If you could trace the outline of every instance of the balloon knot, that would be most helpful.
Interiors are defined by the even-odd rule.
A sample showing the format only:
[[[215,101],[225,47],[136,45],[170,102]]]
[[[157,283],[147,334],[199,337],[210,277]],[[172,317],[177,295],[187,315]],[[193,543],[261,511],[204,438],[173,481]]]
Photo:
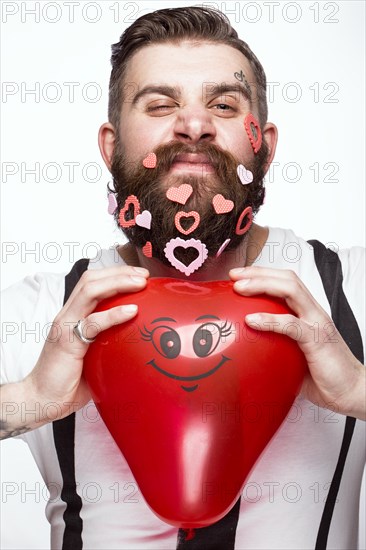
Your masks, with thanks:
[[[195,535],[196,535],[195,530],[194,528],[184,529],[185,533],[185,541],[188,541],[194,539]]]

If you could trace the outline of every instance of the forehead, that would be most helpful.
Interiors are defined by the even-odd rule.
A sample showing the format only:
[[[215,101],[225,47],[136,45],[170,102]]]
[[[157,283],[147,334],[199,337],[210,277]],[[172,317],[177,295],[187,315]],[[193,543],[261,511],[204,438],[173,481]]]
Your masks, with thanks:
[[[143,86],[148,84],[165,82],[190,86],[200,86],[205,82],[214,82],[219,84],[229,81],[235,82],[234,73],[242,71],[250,84],[254,84],[255,80],[253,72],[247,59],[240,51],[228,45],[214,43],[185,41],[178,43],[157,44],[146,46],[136,52],[129,61],[127,67],[125,82],[133,82],[139,86]]]

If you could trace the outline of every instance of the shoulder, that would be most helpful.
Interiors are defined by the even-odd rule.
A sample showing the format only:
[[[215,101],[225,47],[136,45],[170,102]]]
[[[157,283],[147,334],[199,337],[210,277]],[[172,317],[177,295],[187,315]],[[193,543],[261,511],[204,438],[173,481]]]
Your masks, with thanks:
[[[64,272],[58,273],[38,272],[23,279],[10,286],[3,291],[1,296],[2,334],[2,352],[1,379],[2,383],[11,382],[23,378],[33,367],[37,360],[48,334],[50,325],[58,313],[62,309],[65,295],[65,285],[66,277],[71,268]],[[95,258],[90,260],[88,264],[88,269],[99,269],[125,263],[116,254],[115,249],[100,250]]]
[[[347,249],[343,249],[339,250],[338,255],[341,261],[342,266],[343,280],[346,285],[351,282],[354,284],[360,283],[365,280],[366,251],[366,249],[360,246],[356,246]]]
[[[45,305],[59,305],[62,301],[65,284],[65,273],[52,273],[38,272],[34,274],[26,277],[2,291],[2,311],[6,318],[17,319],[28,318],[42,302]]]
[[[62,306],[65,289],[65,278],[80,261],[73,263],[69,270],[58,273],[39,272],[28,276],[10,286],[2,291],[2,308],[5,315],[9,312],[16,317],[26,317],[28,312],[33,311],[36,306],[49,304],[50,306],[54,305],[60,308]],[[117,265],[123,265],[124,261],[120,257],[116,248],[100,250],[96,256],[88,261],[87,269],[101,269]]]
[[[329,313],[329,304],[325,294],[322,281],[316,265],[313,246],[305,239],[295,234],[294,230],[275,227],[269,227],[268,239],[256,264],[276,268],[294,270],[323,308]],[[338,250],[334,247],[334,243],[323,243],[326,247],[335,251],[340,259],[342,268],[342,287],[351,307],[358,319],[364,319],[365,285],[365,247],[354,247],[347,249]]]

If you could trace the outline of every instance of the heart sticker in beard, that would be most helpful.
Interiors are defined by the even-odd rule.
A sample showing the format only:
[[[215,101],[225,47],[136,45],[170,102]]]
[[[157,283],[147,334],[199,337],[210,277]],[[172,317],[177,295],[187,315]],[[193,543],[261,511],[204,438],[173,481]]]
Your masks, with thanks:
[[[137,215],[135,219],[136,225],[149,229],[151,228],[152,215],[151,214],[148,210],[144,210],[142,213]]]
[[[244,123],[245,129],[253,149],[254,153],[257,154],[262,144],[262,135],[260,127],[258,122],[256,118],[250,113],[244,118]]]
[[[118,206],[118,205],[115,193],[111,192],[109,193],[108,194],[108,213],[112,215],[113,215],[116,210]]]
[[[175,225],[178,230],[185,235],[192,233],[199,225],[200,221],[200,217],[199,213],[195,211],[186,212],[180,211],[175,216]],[[188,220],[189,218],[194,219],[187,228],[183,228],[181,224],[181,220],[184,219]]]
[[[212,202],[214,209],[217,214],[222,214],[230,212],[234,208],[234,204],[233,201],[224,198],[223,194],[218,194],[213,197]]]
[[[142,163],[145,168],[155,168],[157,163],[157,158],[155,153],[150,153],[143,159]]]
[[[188,276],[201,267],[207,258],[208,256],[208,251],[204,243],[199,240],[191,238],[188,241],[178,237],[170,240],[166,245],[164,250],[164,254],[171,264],[174,267]],[[178,248],[182,248],[187,249],[192,248],[197,251],[197,256],[192,262],[187,265],[178,259],[175,252]]]
[[[223,252],[230,242],[232,240],[229,238],[225,240],[219,248],[216,254],[216,258],[218,258]]]
[[[101,332],[90,346],[84,359],[83,373],[100,414],[129,466],[148,505],[161,520],[177,527],[190,528],[203,527],[218,521],[234,506],[254,465],[286,417],[301,387],[306,370],[306,361],[296,342],[284,334],[257,331],[245,324],[244,315],[257,312],[280,314],[292,313],[283,300],[262,295],[244,297],[234,292],[232,281],[188,282],[173,279],[150,278],[145,289],[137,293],[123,294],[105,300],[98,305],[97,312],[124,304],[137,303],[138,313],[134,319]]]
[[[240,180],[243,185],[247,185],[253,181],[253,173],[249,170],[245,168],[241,163],[237,168],[237,174]]]
[[[149,258],[153,257],[152,256],[152,245],[150,241],[147,241],[143,247],[142,246],[142,251],[144,255],[145,256]]]
[[[193,191],[193,189],[191,185],[187,184],[182,184],[178,187],[171,187],[167,190],[166,195],[169,200],[175,202],[179,203],[183,205],[187,202],[188,198],[192,195]]]
[[[119,215],[119,225],[126,228],[133,226],[136,224],[135,218],[140,214],[140,204],[138,198],[134,195],[129,195],[125,201],[124,207],[120,210]]]

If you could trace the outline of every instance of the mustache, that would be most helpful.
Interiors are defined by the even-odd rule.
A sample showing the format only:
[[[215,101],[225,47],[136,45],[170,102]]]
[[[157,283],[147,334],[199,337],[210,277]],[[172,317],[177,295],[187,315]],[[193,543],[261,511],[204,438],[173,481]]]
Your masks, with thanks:
[[[194,237],[206,244],[210,256],[216,254],[224,239],[230,236],[231,240],[225,251],[235,250],[245,237],[235,233],[238,217],[246,206],[252,206],[254,216],[263,202],[264,192],[263,180],[265,163],[269,148],[264,140],[260,151],[245,162],[245,168],[253,172],[253,182],[249,185],[243,185],[237,173],[237,167],[242,162],[230,152],[213,143],[203,141],[197,144],[191,144],[173,140],[158,146],[150,152],[155,153],[157,161],[155,168],[146,168],[143,164],[143,156],[140,160],[130,161],[118,140],[115,145],[111,169],[114,189],[107,188],[115,194],[118,206],[114,213],[116,224],[119,225],[119,212],[125,205],[128,196],[134,196],[138,199],[141,211],[147,210],[151,213],[154,221],[149,230],[136,224],[126,228],[121,228],[129,240],[138,248],[142,248],[148,240],[152,243],[155,258],[170,266],[163,249],[171,238],[182,236],[175,224],[175,216],[180,211],[186,212],[193,211],[200,212],[201,222],[194,232]],[[198,173],[167,174],[179,155],[196,154],[204,155],[213,168],[211,172],[202,167],[202,175]],[[191,185],[193,192],[184,205],[167,199],[166,192],[168,188],[183,183]],[[224,216],[218,215],[212,206],[214,196],[222,193],[225,199],[234,203],[233,210]],[[183,252],[182,262],[194,260],[193,250],[189,248]],[[135,209],[131,206],[125,214],[125,220],[133,219]]]
[[[240,162],[229,152],[224,150],[216,144],[202,142],[194,145],[173,141],[160,145],[152,151],[156,155],[157,159],[156,167],[152,169],[148,169],[149,174],[153,175],[154,178],[158,178],[169,172],[178,155],[189,154],[197,154],[204,155],[212,166],[218,178],[224,181],[229,178],[237,177],[236,171],[237,167]],[[123,167],[124,174],[128,177],[133,175],[135,177],[145,172],[146,174],[146,168],[140,163],[128,161],[120,150],[119,144],[116,144],[112,165],[118,165],[117,172]],[[256,162],[245,163],[247,169],[254,170]],[[203,166],[203,176],[205,171]]]

